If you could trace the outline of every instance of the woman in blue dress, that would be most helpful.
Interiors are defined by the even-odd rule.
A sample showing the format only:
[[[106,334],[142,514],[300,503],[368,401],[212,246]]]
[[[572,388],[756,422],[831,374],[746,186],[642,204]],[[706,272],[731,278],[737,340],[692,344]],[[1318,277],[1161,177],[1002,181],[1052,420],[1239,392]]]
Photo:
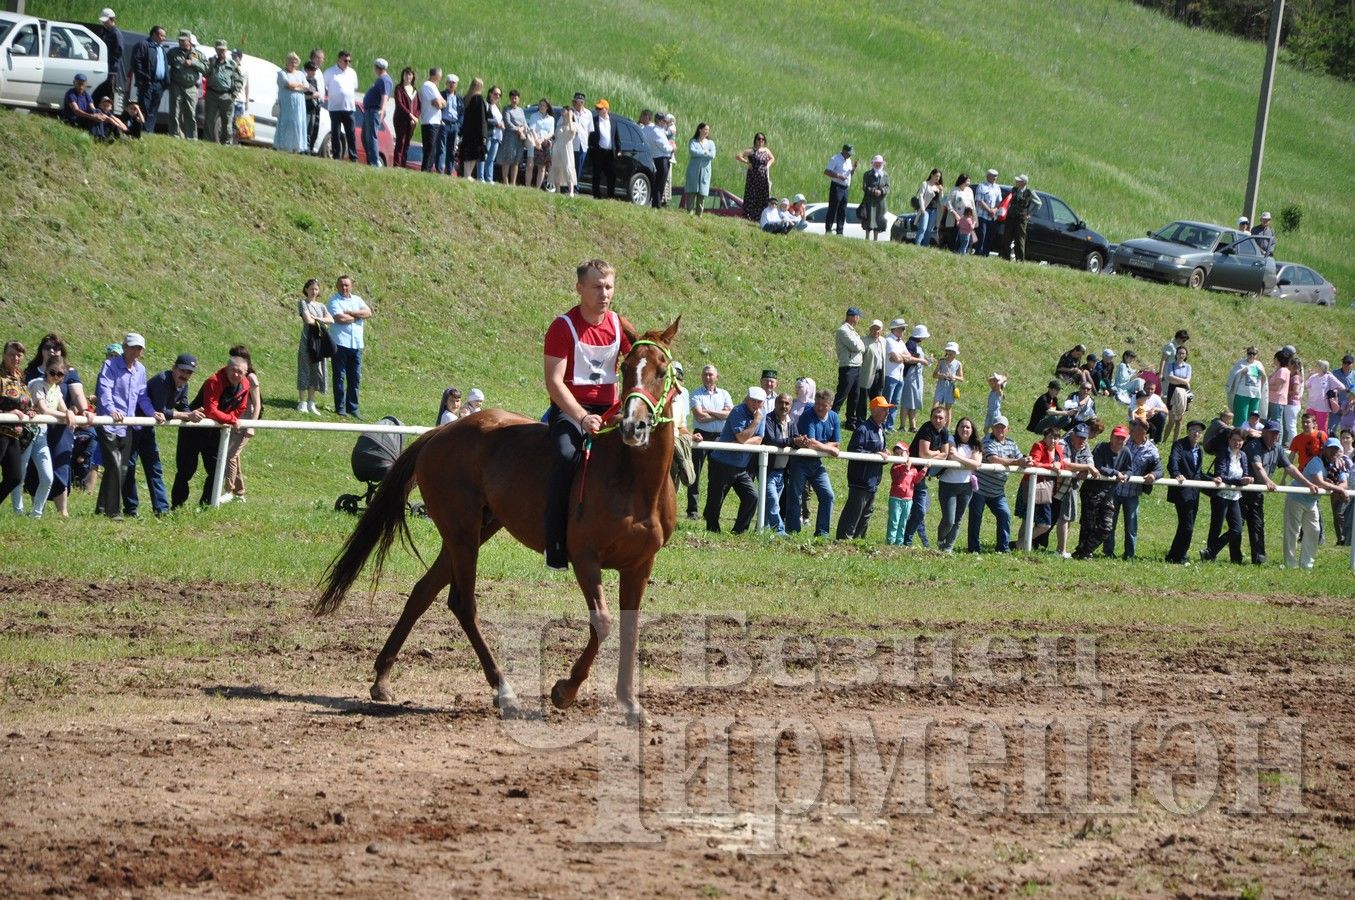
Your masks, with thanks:
[[[689,144],[689,162],[687,167],[684,188],[684,202],[688,204],[688,211],[699,217],[702,213],[706,199],[709,195],[711,187],[711,171],[716,152],[716,145],[709,137],[710,129],[707,123],[702,122],[698,126]]]
[[[305,100],[310,88],[305,73],[298,69],[300,61],[298,54],[288,53],[284,69],[278,72],[277,79],[279,113],[274,138],[274,148],[286,152],[301,153],[306,152],[306,119]]]

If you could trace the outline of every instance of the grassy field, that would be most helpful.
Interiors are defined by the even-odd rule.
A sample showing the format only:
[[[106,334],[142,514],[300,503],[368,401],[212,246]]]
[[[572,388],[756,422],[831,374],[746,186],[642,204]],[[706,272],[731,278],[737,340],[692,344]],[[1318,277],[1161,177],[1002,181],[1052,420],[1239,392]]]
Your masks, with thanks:
[[[733,157],[761,129],[779,160],[772,173],[777,191],[825,199],[824,163],[846,141],[864,158],[882,152],[894,177],[897,210],[933,165],[952,177],[996,166],[1007,180],[1025,170],[1037,186],[1062,196],[1095,228],[1117,242],[1183,216],[1230,224],[1241,211],[1264,47],[1255,43],[1194,30],[1122,0],[1026,4],[1018,0],[832,4],[798,0],[752,11],[720,2],[509,2],[458,4],[454,13],[426,0],[377,9],[357,0],[311,3],[235,0],[187,8],[168,0],[153,0],[123,12],[123,28],[190,27],[206,42],[221,37],[272,60],[319,45],[333,58],[340,47],[351,50],[365,79],[376,56],[422,71],[435,64],[460,75],[463,87],[474,75],[535,97],[565,98],[580,89],[631,116],[644,106],[675,111],[684,137],[705,119],[720,150],[713,182],[742,193],[743,173]],[[1281,256],[1313,265],[1348,293],[1355,285],[1348,252],[1355,209],[1355,86],[1282,66],[1277,77],[1259,207],[1276,213],[1291,204],[1303,211],[1302,229],[1281,239]],[[92,12],[83,2],[37,0],[28,6],[34,14],[88,19]]]
[[[338,167],[324,161],[161,141],[101,148],[48,119],[5,114],[0,132],[0,179],[15,215],[0,226],[5,328],[33,342],[49,328],[68,337],[78,366],[92,376],[101,345],[136,327],[148,336],[153,370],[187,349],[214,367],[228,345],[242,339],[254,347],[269,417],[294,418],[295,288],[308,276],[351,271],[377,313],[369,328],[363,412],[428,424],[443,384],[482,387],[493,404],[534,414],[544,406],[535,354],[548,317],[570,302],[573,262],[598,253],[615,260],[621,272],[619,307],[644,328],[684,315],[677,353],[692,370],[714,361],[736,392],[767,365],[832,384],[831,334],[847,302],[860,303],[868,314],[927,322],[938,339],[958,339],[971,375],[997,367],[1012,374],[1008,406],[1019,422],[1062,349],[1076,341],[1150,353],[1180,324],[1193,328],[1201,409],[1217,405],[1222,376],[1243,343],[1291,340],[1311,356],[1339,357],[1351,313],[1263,302],[1263,317],[1245,301],[1069,271],[967,259],[907,247],[809,239],[770,240],[737,222],[685,217],[409,175]],[[44,523],[31,560],[47,571],[92,578],[116,577],[129,558],[176,580],[209,579],[305,588],[312,584],[351,524],[329,512],[336,494],[357,488],[348,471],[349,436],[261,434],[248,453],[251,505],[119,529],[104,522]],[[1046,561],[946,560],[942,583],[916,614],[1008,619],[1139,615],[1138,598],[1164,590],[1163,615],[1203,588],[1245,598],[1269,594],[1350,592],[1345,560],[1330,548],[1322,553],[1321,572],[1299,587],[1266,572],[1218,566],[1181,572],[1152,565],[1071,567]],[[894,581],[939,579],[934,556],[828,550],[807,543],[780,563],[808,574],[827,551],[845,589],[817,597],[787,590],[779,575],[754,580],[745,600],[755,611],[837,605],[853,616],[867,614]],[[708,540],[686,523],[662,575],[703,594],[746,566],[747,540]],[[1143,556],[1160,556],[1174,523],[1170,507],[1156,498],[1144,506]],[[495,541],[485,573],[538,579],[535,558]],[[0,535],[20,543],[33,533],[30,523],[0,516]],[[1025,599],[1074,582],[1087,587],[1041,607]],[[570,607],[549,580],[523,598]],[[965,390],[958,412],[981,415],[983,391]],[[403,558],[390,584],[405,585],[417,563]],[[1101,602],[1103,589],[1124,597],[1123,606]],[[1272,502],[1272,533],[1278,536],[1280,503]],[[156,203],[143,201],[150,182],[157,184]],[[1258,614],[1244,598],[1237,615]]]

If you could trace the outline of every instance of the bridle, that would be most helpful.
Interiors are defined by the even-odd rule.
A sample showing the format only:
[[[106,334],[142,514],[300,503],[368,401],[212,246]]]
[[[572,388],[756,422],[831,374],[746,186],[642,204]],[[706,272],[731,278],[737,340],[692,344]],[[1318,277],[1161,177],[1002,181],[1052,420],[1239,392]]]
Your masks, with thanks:
[[[632,342],[631,351],[640,346],[653,346],[662,352],[669,363],[665,371],[663,390],[664,396],[662,401],[645,389],[637,385],[603,414],[602,419],[605,424],[596,432],[585,437],[579,483],[577,514],[581,517],[583,513],[583,501],[588,468],[593,442],[596,437],[619,428],[619,414],[629,403],[632,398],[639,398],[649,409],[654,420],[655,427],[674,420],[662,413],[679,390],[671,363],[673,357],[667,347],[655,341],[643,339]]]
[[[618,416],[629,404],[632,399],[638,398],[648,407],[656,426],[673,421],[672,417],[664,415],[663,411],[679,390],[671,364],[672,356],[667,347],[655,341],[643,339],[634,342],[631,346],[631,351],[640,346],[652,346],[658,349],[669,363],[665,371],[662,400],[637,384],[616,403],[611,406],[601,417],[606,424],[594,434],[600,434],[619,428]]]

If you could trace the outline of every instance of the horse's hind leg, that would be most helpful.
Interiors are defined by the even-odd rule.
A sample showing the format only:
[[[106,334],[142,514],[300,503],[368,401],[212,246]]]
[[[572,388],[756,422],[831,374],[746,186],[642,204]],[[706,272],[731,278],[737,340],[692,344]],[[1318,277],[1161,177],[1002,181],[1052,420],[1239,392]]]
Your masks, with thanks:
[[[429,569],[413,588],[401,616],[376,660],[376,677],[369,693],[374,701],[389,701],[394,698],[389,685],[390,673],[404,643],[417,620],[425,613],[441,589],[451,582],[453,575],[452,559],[445,543],[442,551]]]

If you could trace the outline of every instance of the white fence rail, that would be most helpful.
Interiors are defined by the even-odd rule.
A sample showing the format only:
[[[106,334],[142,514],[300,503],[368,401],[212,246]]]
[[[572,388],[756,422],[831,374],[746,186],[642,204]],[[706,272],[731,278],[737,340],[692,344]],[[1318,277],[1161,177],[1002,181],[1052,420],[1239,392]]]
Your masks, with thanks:
[[[771,456],[821,458],[889,464],[898,463],[925,464],[934,468],[965,468],[961,463],[950,460],[921,460],[914,458],[842,451],[836,456],[805,449],[795,450],[728,442],[702,441],[694,445],[705,451],[726,451],[755,454],[758,458],[758,496],[755,528],[760,530],[765,520],[768,461]],[[235,428],[240,429],[366,433],[390,433],[420,435],[433,429],[427,426],[400,426],[361,422],[311,422],[268,419],[258,420],[240,419]],[[193,423],[178,421],[157,422],[152,417],[125,417],[117,424],[108,416],[76,416],[80,425],[111,425],[217,429],[220,433],[210,506],[219,506],[231,428],[209,420]],[[1277,485],[1273,490],[1264,485],[1221,487],[1210,480],[1181,480],[1165,475],[1153,483],[1168,487],[1177,486],[1192,487],[1207,491],[1228,489],[1246,492],[1312,494],[1309,488],[1291,485]],[[1058,478],[1076,478],[1074,473],[1037,467],[1012,467],[983,463],[975,471],[988,471],[1020,476],[1028,474]],[[6,413],[0,415],[0,424],[66,424],[63,417],[41,415],[30,418]],[[1032,550],[1034,515],[1029,513],[1023,521],[1021,539],[1022,550]],[[1033,510],[1036,478],[1026,482],[1026,507]],[[1355,572],[1355,541],[1351,541],[1351,569]],[[1126,480],[1133,483],[1146,483],[1140,475]]]

